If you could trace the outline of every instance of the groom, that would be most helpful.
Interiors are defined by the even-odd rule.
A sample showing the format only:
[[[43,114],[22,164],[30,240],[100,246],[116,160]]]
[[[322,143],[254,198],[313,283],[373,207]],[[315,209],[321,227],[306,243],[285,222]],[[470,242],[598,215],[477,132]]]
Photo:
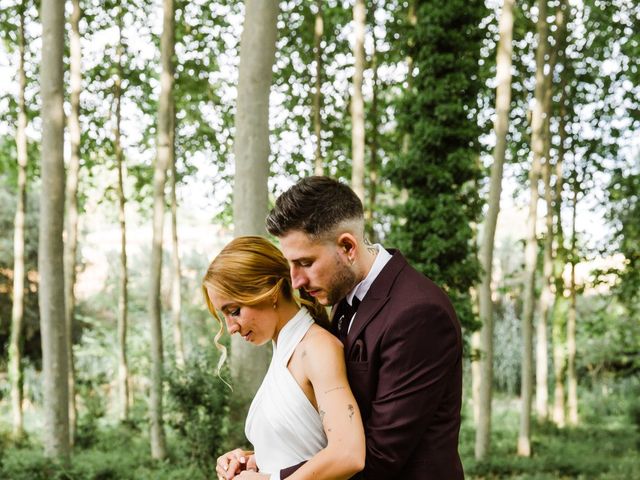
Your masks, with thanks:
[[[267,220],[267,231],[280,239],[281,248],[290,265],[293,288],[303,288],[323,305],[334,305],[332,326],[335,334],[343,341],[349,382],[362,414],[366,436],[366,466],[358,478],[369,480],[396,478],[408,480],[461,480],[464,476],[457,449],[460,424],[462,368],[462,347],[460,326],[448,297],[430,280],[410,266],[400,252],[369,244],[364,240],[364,220],[362,204],[354,192],[347,186],[327,177],[309,177],[300,181],[279,197]],[[295,471],[299,465],[280,471],[283,479]]]

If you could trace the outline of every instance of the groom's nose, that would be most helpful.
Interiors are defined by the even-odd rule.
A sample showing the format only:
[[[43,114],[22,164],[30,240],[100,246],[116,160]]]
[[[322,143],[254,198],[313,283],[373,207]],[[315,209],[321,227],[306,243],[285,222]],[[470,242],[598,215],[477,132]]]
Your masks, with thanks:
[[[304,273],[302,269],[294,265],[292,265],[290,269],[291,276],[292,282],[292,286],[295,290],[303,287],[308,284],[308,279]]]

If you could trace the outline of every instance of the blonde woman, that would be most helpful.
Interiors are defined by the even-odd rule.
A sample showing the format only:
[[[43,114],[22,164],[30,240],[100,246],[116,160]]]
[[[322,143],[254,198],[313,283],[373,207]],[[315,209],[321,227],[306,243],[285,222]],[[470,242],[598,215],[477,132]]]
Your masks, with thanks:
[[[245,433],[255,451],[233,450],[218,458],[216,469],[219,479],[279,479],[281,468],[305,462],[289,479],[348,479],[364,468],[365,440],[360,412],[347,381],[342,343],[319,324],[327,325],[326,310],[304,292],[297,298],[292,288],[288,262],[274,245],[262,237],[246,236],[232,240],[211,263],[203,280],[203,288],[208,308],[221,325],[216,341],[226,325],[230,335],[239,334],[246,341],[258,346],[273,341],[273,357],[267,373],[251,405],[245,424]]]

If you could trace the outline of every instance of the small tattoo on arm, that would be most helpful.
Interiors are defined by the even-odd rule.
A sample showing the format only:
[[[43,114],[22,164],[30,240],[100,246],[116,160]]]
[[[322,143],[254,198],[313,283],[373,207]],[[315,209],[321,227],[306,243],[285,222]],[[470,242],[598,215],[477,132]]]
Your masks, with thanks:
[[[302,357],[304,358],[307,354],[306,350],[303,350],[301,356]]]
[[[355,410],[353,406],[354,405],[349,404],[348,406],[349,416],[350,421],[352,421],[355,414]]]
[[[343,386],[339,386],[341,387],[336,387],[325,391],[324,393],[326,394],[331,392],[333,391],[340,390],[346,388]]]
[[[322,410],[320,410],[319,413],[320,419],[322,424],[323,423],[324,423],[325,412]]]

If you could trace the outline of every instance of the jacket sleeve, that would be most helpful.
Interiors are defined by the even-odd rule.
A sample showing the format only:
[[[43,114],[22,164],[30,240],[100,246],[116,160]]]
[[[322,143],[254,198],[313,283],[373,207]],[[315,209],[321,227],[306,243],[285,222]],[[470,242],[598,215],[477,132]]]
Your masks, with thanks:
[[[366,442],[366,464],[362,476],[368,480],[393,478],[404,467],[431,422],[444,395],[460,386],[452,385],[455,371],[461,366],[462,346],[458,324],[451,311],[438,304],[409,306],[392,322],[384,333],[380,345],[380,360],[377,390],[372,402],[371,412],[365,424]]]
[[[290,476],[291,475],[301,467],[306,462],[302,462],[298,464],[297,465],[288,467],[281,470],[280,471],[280,478],[283,480]]]

